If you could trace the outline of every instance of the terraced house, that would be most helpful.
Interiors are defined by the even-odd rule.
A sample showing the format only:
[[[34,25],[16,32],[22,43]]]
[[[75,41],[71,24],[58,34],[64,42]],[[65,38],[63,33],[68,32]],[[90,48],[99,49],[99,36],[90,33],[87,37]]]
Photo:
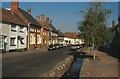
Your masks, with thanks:
[[[49,23],[49,19],[49,16],[48,19],[46,22],[50,24],[49,25],[50,29],[50,35],[49,44],[54,44],[58,43],[58,32],[56,28],[52,25],[52,21],[51,19]]]
[[[75,32],[64,32],[64,44],[83,44],[84,42],[84,40],[79,38],[78,34]]]
[[[35,18],[33,18],[31,14],[31,10],[29,7],[26,12],[25,10],[24,10],[18,7],[18,2],[16,1],[17,2],[13,1],[11,3],[11,12],[12,12],[16,15],[27,25],[28,29],[27,44],[27,49],[31,49],[40,48],[41,46],[41,38],[40,31],[41,27],[39,23],[37,22]]]
[[[2,52],[14,50],[26,49],[27,44],[26,39],[27,41],[27,26],[17,15],[12,12],[11,11],[10,9],[0,8],[0,16],[2,16],[2,18],[0,18],[0,50],[2,50]]]
[[[43,15],[39,16],[36,16],[36,18],[39,23],[42,27],[41,29],[42,43],[42,47],[47,47],[49,44],[49,38],[50,30],[48,22],[47,24],[48,19],[47,21],[48,18],[46,16],[46,22],[45,20],[45,16]]]

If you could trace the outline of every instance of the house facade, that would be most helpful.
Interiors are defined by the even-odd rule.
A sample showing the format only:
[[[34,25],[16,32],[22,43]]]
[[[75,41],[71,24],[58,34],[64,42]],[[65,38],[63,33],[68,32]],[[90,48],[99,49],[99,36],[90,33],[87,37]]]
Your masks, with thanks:
[[[76,32],[65,32],[64,35],[64,44],[83,44],[85,42],[83,40],[79,38]]]
[[[14,50],[25,49],[27,48],[27,42],[26,44],[27,36],[27,25],[19,18],[13,13],[11,11],[4,8],[0,8],[0,15],[2,15],[2,18],[0,18],[1,22],[0,20],[0,50],[2,50],[2,52]]]
[[[50,23],[49,20],[49,16],[48,18],[47,16],[48,20],[46,20],[47,24],[48,22],[49,24],[50,30],[50,31],[49,44],[57,44],[58,42],[58,32],[54,26],[52,24],[52,20],[50,20]]]
[[[41,28],[40,24],[36,21],[36,19],[32,17],[31,13],[31,9],[29,7],[26,12],[25,10],[24,10],[18,7],[18,2],[16,1],[17,2],[13,1],[11,3],[11,12],[13,12],[16,16],[17,14],[17,18],[18,17],[26,24],[28,28],[28,32],[27,41],[26,40],[27,44],[27,49],[31,49],[40,48],[41,46],[42,41],[40,40],[42,39],[40,33]]]
[[[45,16],[43,15],[39,16],[36,16],[36,18],[40,25],[42,26],[40,32],[41,30],[42,42],[42,46],[43,48],[48,46],[49,44],[49,34],[50,32],[49,25],[45,20]],[[46,19],[47,21],[47,18]]]
[[[58,44],[64,44],[64,36],[63,31],[62,33],[59,29],[58,32]]]

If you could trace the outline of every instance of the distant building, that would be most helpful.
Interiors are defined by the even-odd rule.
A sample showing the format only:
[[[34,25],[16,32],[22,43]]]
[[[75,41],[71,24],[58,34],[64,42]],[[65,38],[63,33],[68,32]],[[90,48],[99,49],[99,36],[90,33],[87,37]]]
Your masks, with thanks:
[[[49,23],[50,33],[49,40],[49,44],[54,44],[58,43],[58,32],[56,28],[52,25],[52,21],[49,22],[49,17],[47,17],[46,20],[47,23]]]
[[[65,32],[64,35],[64,44],[83,44],[83,42],[84,44],[83,39],[79,38],[76,32]]]
[[[58,32],[58,44],[64,44],[64,36],[63,31],[62,33],[59,29]]]

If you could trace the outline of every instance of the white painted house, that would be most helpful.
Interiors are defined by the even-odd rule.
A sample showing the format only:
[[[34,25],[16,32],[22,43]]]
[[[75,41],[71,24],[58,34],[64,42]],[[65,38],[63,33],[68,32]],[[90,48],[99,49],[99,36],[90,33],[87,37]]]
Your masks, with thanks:
[[[78,37],[76,32],[65,32],[64,35],[64,44],[83,44],[84,42],[84,40],[83,40]]]
[[[17,17],[17,15],[11,12],[11,11],[4,8],[0,8],[0,15],[2,15],[2,18],[0,20],[0,33],[1,31],[0,36],[0,50],[5,51],[15,50],[22,49],[26,49],[27,47],[27,41],[26,43],[27,37],[27,27],[25,23]]]

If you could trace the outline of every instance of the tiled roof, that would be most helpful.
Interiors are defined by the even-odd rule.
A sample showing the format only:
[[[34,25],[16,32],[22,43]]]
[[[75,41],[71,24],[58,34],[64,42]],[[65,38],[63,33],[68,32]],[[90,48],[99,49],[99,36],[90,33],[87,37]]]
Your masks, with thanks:
[[[28,26],[19,18],[21,17],[19,17],[15,14],[4,8],[0,8],[0,16],[2,16],[2,18],[0,18],[1,21],[4,22],[9,23],[16,24],[24,26]]]
[[[44,22],[45,23],[40,22],[40,26],[41,25],[43,29],[50,30],[49,25],[48,23]]]
[[[50,29],[51,27],[52,32],[58,33],[58,32],[55,27],[51,24],[49,24]]]
[[[32,22],[30,23],[38,26],[40,26],[40,25],[36,20],[36,19],[32,17],[33,16],[27,13],[29,12],[26,12],[26,11],[19,8],[18,9],[29,22]],[[18,15],[19,15],[19,14],[18,13]]]
[[[58,31],[58,36],[60,37],[64,37],[64,36],[63,32]]]
[[[79,38],[76,32],[65,32],[64,35],[66,37],[75,39]]]

